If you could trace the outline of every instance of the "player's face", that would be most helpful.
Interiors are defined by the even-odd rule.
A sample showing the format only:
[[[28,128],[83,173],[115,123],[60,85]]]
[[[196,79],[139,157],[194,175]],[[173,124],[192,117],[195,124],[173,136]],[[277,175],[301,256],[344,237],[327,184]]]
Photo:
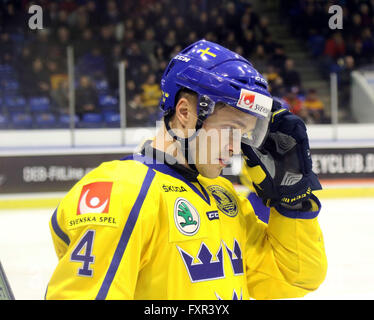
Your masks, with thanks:
[[[192,148],[195,154],[196,167],[203,176],[210,178],[216,178],[226,166],[230,164],[233,154],[240,154],[241,142],[241,137],[244,132],[249,132],[254,129],[256,122],[256,118],[227,105],[215,110],[204,122],[203,126],[196,139],[196,148]]]

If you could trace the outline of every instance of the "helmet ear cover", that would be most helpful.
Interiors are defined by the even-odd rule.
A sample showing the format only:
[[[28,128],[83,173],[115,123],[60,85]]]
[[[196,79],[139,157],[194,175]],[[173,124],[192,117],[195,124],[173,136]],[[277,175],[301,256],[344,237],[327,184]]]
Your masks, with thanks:
[[[197,115],[196,132],[201,128],[204,121],[210,114],[212,114],[215,108],[215,103],[206,95],[201,95],[187,88],[182,88],[177,92],[175,99],[175,107],[180,99],[180,98],[184,97],[188,99],[192,96],[197,100]],[[164,120],[168,119],[168,123],[171,118],[175,113],[176,108],[169,108],[164,114]]]

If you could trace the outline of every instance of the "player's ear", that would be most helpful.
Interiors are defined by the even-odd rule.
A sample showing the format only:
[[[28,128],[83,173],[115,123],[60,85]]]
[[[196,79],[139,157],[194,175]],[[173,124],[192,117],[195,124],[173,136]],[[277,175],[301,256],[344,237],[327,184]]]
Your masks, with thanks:
[[[181,97],[177,102],[177,103],[174,116],[175,123],[176,121],[175,126],[180,129],[191,129],[195,128],[196,124],[197,117],[196,112],[196,103],[190,99],[186,97]]]

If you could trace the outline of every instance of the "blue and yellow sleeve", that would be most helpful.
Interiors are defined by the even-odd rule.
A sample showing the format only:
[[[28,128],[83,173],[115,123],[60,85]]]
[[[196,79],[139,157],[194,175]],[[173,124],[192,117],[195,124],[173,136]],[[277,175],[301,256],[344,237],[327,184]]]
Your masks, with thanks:
[[[153,248],[151,238],[157,213],[158,201],[158,196],[153,194],[152,185],[155,175],[154,171],[135,161],[126,161],[126,168],[122,161],[115,161],[104,164],[91,172],[76,185],[62,201],[52,217],[50,224],[52,236],[59,262],[49,282],[45,299],[132,299],[135,291],[137,275],[139,271],[149,258],[149,251],[143,248]],[[137,181],[129,179],[129,172],[136,173]]]

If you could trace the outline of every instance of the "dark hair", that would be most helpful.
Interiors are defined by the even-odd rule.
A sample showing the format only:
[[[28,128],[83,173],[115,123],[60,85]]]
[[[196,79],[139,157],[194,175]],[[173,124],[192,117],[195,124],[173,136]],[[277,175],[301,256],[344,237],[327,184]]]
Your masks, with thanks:
[[[183,97],[193,96],[197,98],[197,93],[187,88],[181,88],[176,95],[175,102],[175,106],[176,106],[178,101]]]

